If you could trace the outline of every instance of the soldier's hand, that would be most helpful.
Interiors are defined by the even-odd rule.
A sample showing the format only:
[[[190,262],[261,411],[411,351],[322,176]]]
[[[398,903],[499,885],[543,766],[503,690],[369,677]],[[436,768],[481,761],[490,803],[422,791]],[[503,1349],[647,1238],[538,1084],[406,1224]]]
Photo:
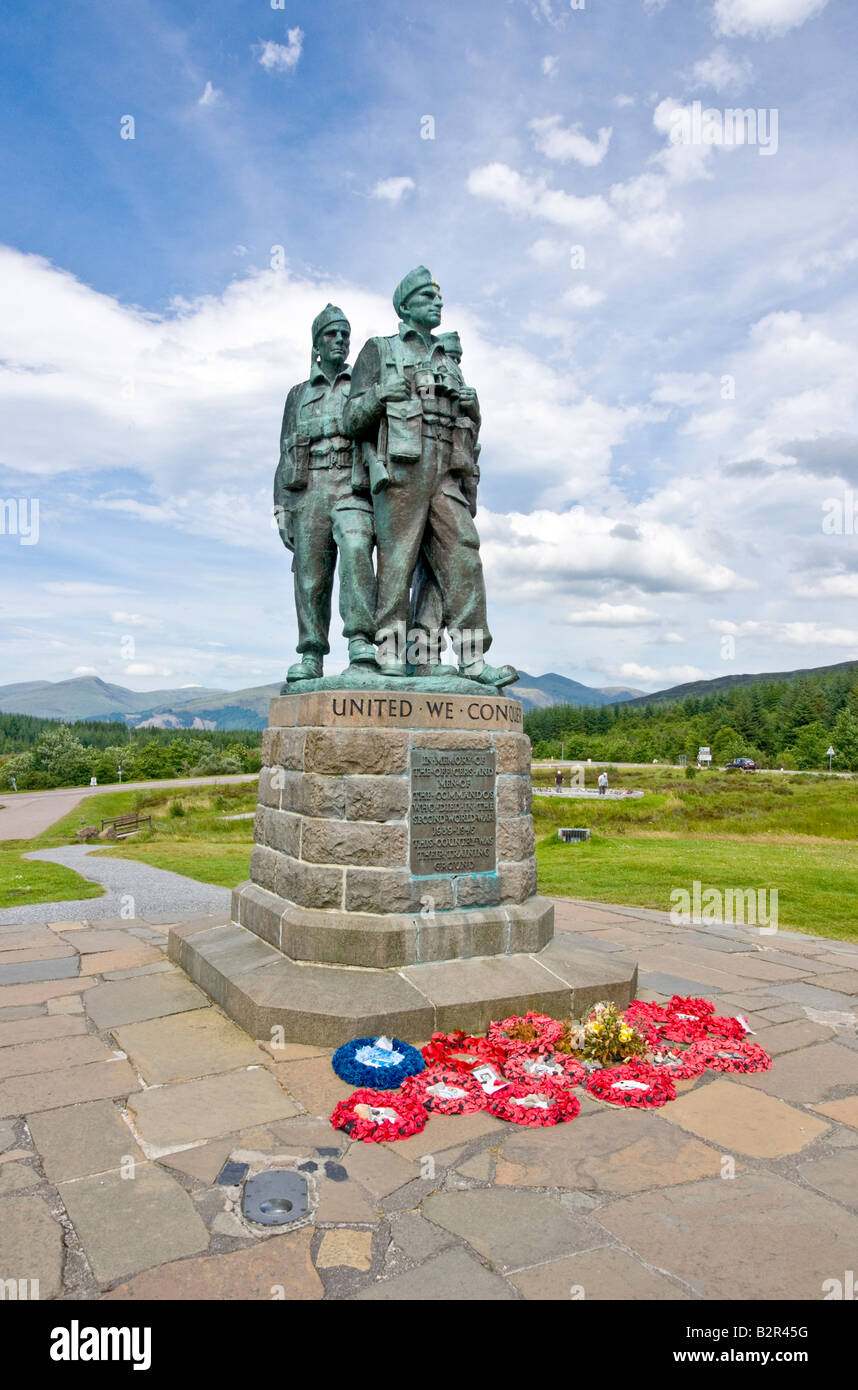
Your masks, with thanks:
[[[473,405],[476,401],[476,392],[473,387],[463,386],[458,389],[457,395],[460,403],[464,405]]]
[[[379,401],[384,404],[405,401],[409,399],[410,393],[405,377],[395,377],[379,388]]]

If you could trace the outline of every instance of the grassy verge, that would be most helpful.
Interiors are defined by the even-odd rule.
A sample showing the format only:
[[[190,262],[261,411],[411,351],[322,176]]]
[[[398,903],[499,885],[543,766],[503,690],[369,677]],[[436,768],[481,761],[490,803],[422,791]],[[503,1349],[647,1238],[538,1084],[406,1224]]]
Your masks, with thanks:
[[[44,861],[24,860],[17,850],[0,850],[0,908],[12,908],[37,903],[95,898],[103,896],[104,890],[101,886],[87,881],[77,873],[60,865]]]
[[[669,897],[675,888],[691,892],[695,880],[705,889],[777,889],[779,926],[846,940],[858,940],[854,903],[858,889],[858,787],[854,781],[760,775],[701,774],[692,780],[673,769],[612,769],[611,786],[643,789],[645,796],[634,800],[577,800],[534,797],[540,891],[548,896],[568,896],[668,910],[677,905]],[[563,825],[590,827],[592,840],[566,846],[557,839],[556,828]],[[536,785],[553,782],[549,774],[537,773]]]
[[[248,878],[252,844],[241,845],[219,842],[169,840],[145,845],[129,842],[120,847],[99,851],[100,855],[144,862],[157,868],[180,874],[207,884],[231,888]]]

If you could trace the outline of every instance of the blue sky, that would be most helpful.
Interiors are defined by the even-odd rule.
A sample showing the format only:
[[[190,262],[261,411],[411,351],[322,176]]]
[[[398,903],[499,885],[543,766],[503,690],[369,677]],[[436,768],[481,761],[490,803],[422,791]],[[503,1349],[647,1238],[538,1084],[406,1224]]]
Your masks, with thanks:
[[[858,526],[825,521],[858,497],[858,353],[856,343],[855,7],[846,0],[589,0],[579,9],[557,0],[303,4],[116,4],[8,13],[0,23],[3,91],[0,388],[5,426],[0,444],[0,683],[92,673],[142,689],[194,683],[235,687],[278,679],[293,656],[294,617],[288,559],[268,518],[284,393],[307,372],[310,320],[330,297],[351,315],[354,344],[396,326],[389,297],[400,275],[422,260],[443,284],[446,326],[462,332],[467,377],[479,390],[484,414],[480,524],[497,658],[587,681],[648,689],[736,670],[790,669],[858,658]],[[692,107],[755,113],[754,140],[692,143]],[[15,533],[11,502],[23,528],[38,500],[38,540]]]

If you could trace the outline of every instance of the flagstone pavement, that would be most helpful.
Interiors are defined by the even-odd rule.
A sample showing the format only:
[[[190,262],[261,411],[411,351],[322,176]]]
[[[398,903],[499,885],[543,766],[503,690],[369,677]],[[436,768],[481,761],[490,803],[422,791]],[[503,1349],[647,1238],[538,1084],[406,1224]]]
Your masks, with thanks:
[[[485,1116],[431,1117],[424,1132],[396,1145],[354,1144],[327,1123],[331,1108],[351,1090],[332,1074],[329,1050],[254,1040],[230,1022],[164,955],[170,916],[0,926],[0,1280],[36,1280],[42,1299],[95,1299],[624,1300],[822,1300],[825,1280],[843,1280],[858,1254],[858,944],[724,926],[676,927],[660,912],[558,900],[557,927],[592,949],[634,956],[640,963],[640,997],[662,1001],[675,992],[703,994],[723,1013],[742,1012],[775,1062],[767,1073],[683,1081],[677,1101],[655,1112],[620,1111],[581,1095],[581,1115],[567,1125],[531,1132]],[[238,1188],[217,1177],[229,1158],[256,1172],[275,1167],[297,1168],[307,1176],[311,1209],[298,1226],[265,1231],[244,1221]]]

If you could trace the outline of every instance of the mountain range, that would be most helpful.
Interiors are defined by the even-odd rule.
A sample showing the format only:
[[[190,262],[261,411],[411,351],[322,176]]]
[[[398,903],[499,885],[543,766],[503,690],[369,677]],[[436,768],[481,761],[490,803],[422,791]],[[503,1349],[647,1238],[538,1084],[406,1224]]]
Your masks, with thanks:
[[[195,686],[139,692],[88,675],[56,682],[36,681],[0,686],[0,712],[24,714],[66,722],[76,720],[114,720],[135,727],[222,729],[266,727],[270,699],[280,693],[280,682],[233,691]],[[519,682],[510,692],[523,702],[525,711],[561,704],[601,705],[637,697],[643,692],[624,687],[598,688],[585,685],[555,673],[534,676],[522,671]]]

